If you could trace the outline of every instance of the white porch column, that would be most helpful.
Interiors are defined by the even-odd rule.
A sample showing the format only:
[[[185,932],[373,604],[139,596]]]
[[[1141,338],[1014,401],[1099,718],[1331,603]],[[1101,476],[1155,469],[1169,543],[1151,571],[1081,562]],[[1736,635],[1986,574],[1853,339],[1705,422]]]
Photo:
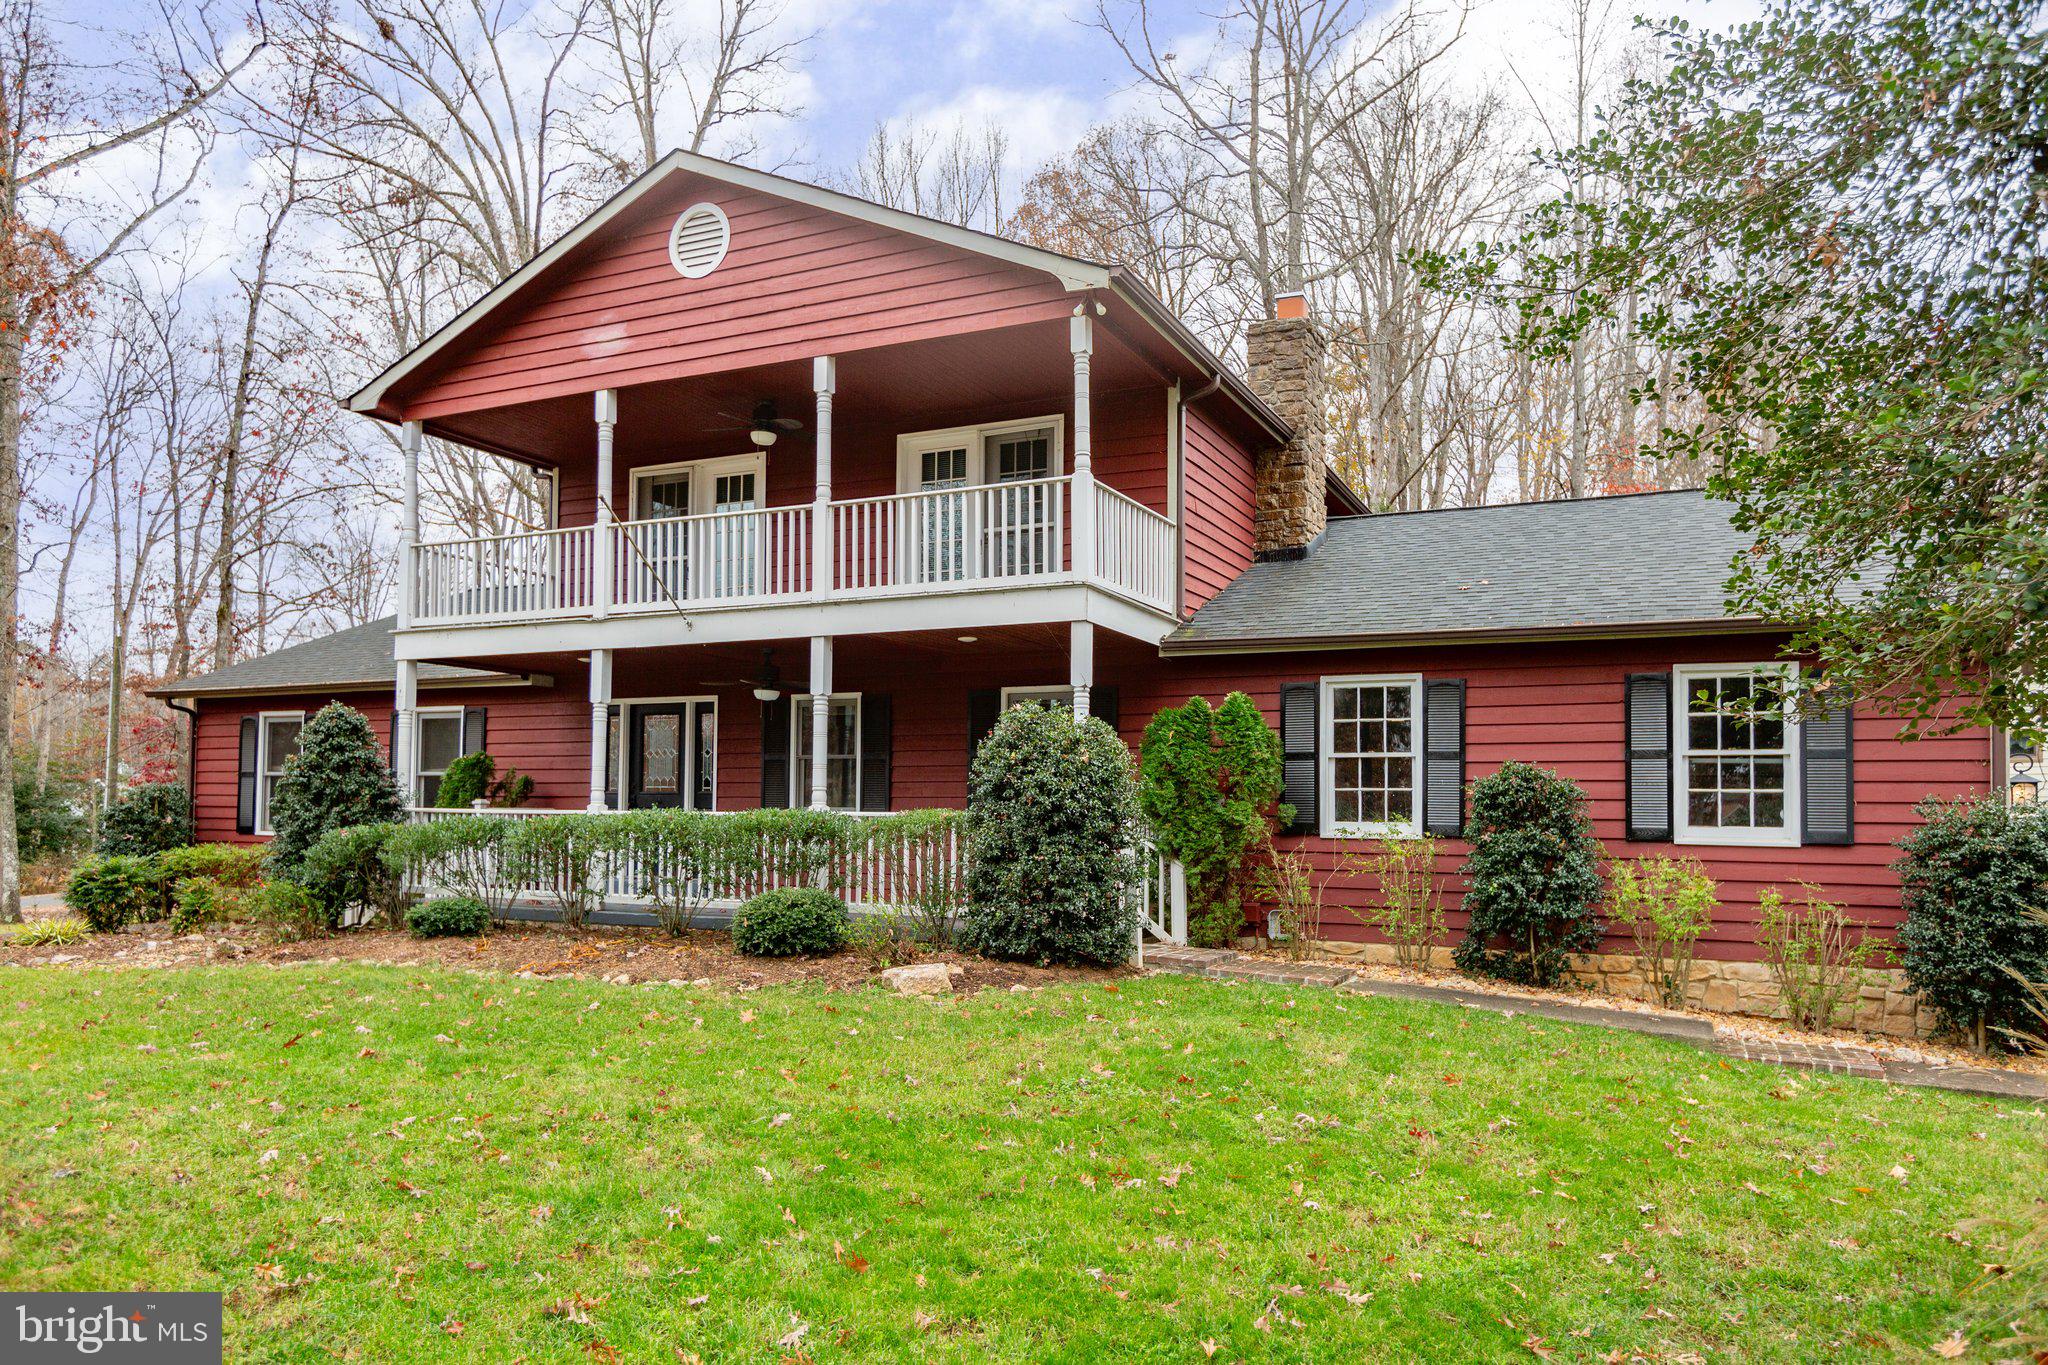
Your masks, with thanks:
[[[595,812],[606,809],[606,773],[609,744],[609,709],[612,693],[612,650],[592,649],[590,659],[589,697],[591,713],[589,775],[590,787],[588,809]]]
[[[1070,624],[1070,682],[1073,693],[1073,710],[1077,722],[1085,720],[1090,714],[1090,700],[1094,671],[1094,626],[1089,621],[1075,621]]]
[[[416,548],[419,540],[418,470],[424,423],[414,420],[403,422],[401,430],[401,443],[403,460],[402,499],[397,596],[397,627],[402,630],[410,627],[415,600],[417,564]]]
[[[394,701],[396,721],[393,731],[391,765],[405,805],[409,807],[417,803],[415,768],[416,743],[414,738],[417,719],[417,662],[402,659],[397,665]]]
[[[614,588],[612,517],[614,431],[617,420],[617,390],[607,389],[595,393],[595,417],[597,426],[596,475],[597,496],[592,561],[594,578],[592,598],[594,616],[601,619],[608,616],[612,604]]]
[[[1074,375],[1074,427],[1071,512],[1072,566],[1076,577],[1086,582],[1094,574],[1095,528],[1095,508],[1091,434],[1090,377],[1093,344],[1092,319],[1088,312],[1089,302],[1078,305],[1069,325]]]
[[[819,636],[811,639],[810,679],[811,695],[811,726],[810,807],[823,811],[828,805],[828,766],[827,737],[831,694],[833,690],[833,637]]]
[[[831,520],[832,407],[836,386],[836,361],[834,357],[822,356],[814,359],[815,429],[815,476],[811,586],[815,596],[826,597],[833,585],[833,530]]]

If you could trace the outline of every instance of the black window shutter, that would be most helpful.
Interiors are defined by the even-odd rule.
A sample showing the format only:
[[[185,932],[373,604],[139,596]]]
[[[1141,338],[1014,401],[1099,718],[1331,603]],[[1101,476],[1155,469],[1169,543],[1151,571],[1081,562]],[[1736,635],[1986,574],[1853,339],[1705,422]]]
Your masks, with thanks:
[[[608,809],[622,809],[620,797],[619,754],[621,736],[615,735],[615,729],[621,725],[622,711],[618,704],[611,704],[607,706],[606,752],[604,762],[605,784],[605,802]]]
[[[1318,796],[1319,786],[1318,761],[1318,683],[1285,683],[1280,689],[1283,784],[1282,801],[1294,808],[1294,819],[1283,832],[1294,834],[1311,834],[1319,828]]]
[[[1093,686],[1090,692],[1090,715],[1104,721],[1113,731],[1120,727],[1120,701],[1118,689],[1113,686]]]
[[[483,707],[465,708],[463,724],[463,752],[468,755],[486,750],[486,727],[487,709]]]
[[[968,692],[968,758],[970,766],[982,740],[992,731],[999,717],[1001,708],[1001,694],[999,689],[975,689]]]
[[[786,697],[762,703],[762,728],[761,747],[762,761],[761,804],[762,808],[787,808],[792,804],[791,759],[791,701]]]
[[[1465,680],[1425,680],[1423,687],[1423,831],[1432,835],[1458,836],[1463,831],[1465,750]]]
[[[1848,845],[1854,843],[1853,784],[1853,705],[1846,700],[1817,715],[1802,719],[1800,731],[1801,753],[1801,842],[1816,845]]]
[[[1672,793],[1672,677],[1668,672],[1628,674],[1625,680],[1625,788],[1626,838],[1631,841],[1669,841],[1673,832]]]
[[[240,723],[238,767],[237,832],[244,834],[254,834],[257,783],[258,717],[243,717]]]
[[[891,809],[891,789],[893,746],[893,706],[890,694],[865,693],[860,700],[860,743],[861,747],[859,809],[870,812],[885,812]]]

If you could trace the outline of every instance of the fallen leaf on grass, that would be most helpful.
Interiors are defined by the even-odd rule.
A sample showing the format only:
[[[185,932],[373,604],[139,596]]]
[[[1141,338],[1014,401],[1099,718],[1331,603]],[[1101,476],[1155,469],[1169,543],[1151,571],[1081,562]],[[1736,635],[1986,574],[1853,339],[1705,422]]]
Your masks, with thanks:
[[[1220,1350],[1220,1346],[1212,1339],[1205,1339],[1199,1344],[1206,1358],[1212,1358]]]
[[[776,1345],[784,1349],[796,1349],[809,1330],[809,1325],[793,1318],[794,1324],[791,1330],[777,1339]]]
[[[1948,1359],[1960,1358],[1967,1349],[1969,1341],[1957,1330],[1947,1338],[1936,1343],[1930,1348],[1937,1357]]]

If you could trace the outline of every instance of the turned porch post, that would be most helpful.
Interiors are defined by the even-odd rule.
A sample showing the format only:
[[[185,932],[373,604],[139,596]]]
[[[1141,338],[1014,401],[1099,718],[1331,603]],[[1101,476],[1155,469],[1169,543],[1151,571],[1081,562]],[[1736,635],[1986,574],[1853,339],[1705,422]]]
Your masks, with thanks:
[[[1093,577],[1095,542],[1095,488],[1092,470],[1090,375],[1093,345],[1092,318],[1084,301],[1070,320],[1070,339],[1074,377],[1074,426],[1071,516],[1072,566],[1075,577],[1085,582]]]
[[[810,808],[818,810],[828,809],[828,779],[829,759],[827,738],[831,697],[833,689],[833,637],[819,636],[811,639],[810,681],[811,693],[811,758],[809,778]]]
[[[589,702],[590,710],[589,811],[601,811],[607,808],[607,789],[606,774],[609,749],[609,709],[612,693],[612,652],[607,649],[592,649],[590,658]]]
[[[614,594],[614,547],[612,530],[613,460],[614,435],[617,418],[617,391],[606,388],[595,393],[595,419],[597,424],[596,477],[597,494],[592,547],[592,570],[595,580],[592,593],[593,616],[601,619],[609,616]]]
[[[402,510],[399,552],[397,627],[402,630],[410,627],[415,603],[417,563],[416,548],[419,540],[418,469],[423,432],[422,421],[405,421],[401,428],[402,468]]]
[[[1070,624],[1070,682],[1073,694],[1072,703],[1076,722],[1084,721],[1091,713],[1091,694],[1094,671],[1094,626],[1089,621],[1075,621]]]
[[[836,386],[836,360],[828,355],[814,359],[815,429],[815,488],[814,492],[811,585],[813,593],[821,598],[833,588],[833,530],[831,518],[832,407]]]
[[[392,733],[391,767],[405,805],[409,807],[422,802],[416,789],[415,761],[416,747],[414,737],[417,718],[417,662],[410,660],[401,660],[397,662],[394,704],[397,718]]]

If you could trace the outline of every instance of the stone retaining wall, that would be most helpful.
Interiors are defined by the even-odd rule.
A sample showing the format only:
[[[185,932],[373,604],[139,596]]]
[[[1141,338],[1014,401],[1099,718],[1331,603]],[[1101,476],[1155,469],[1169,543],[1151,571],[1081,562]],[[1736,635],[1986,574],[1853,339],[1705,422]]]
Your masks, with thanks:
[[[1711,1012],[1782,1019],[1786,1017],[1776,985],[1763,963],[1695,960],[1692,967],[1686,1002],[1692,1007]],[[1867,969],[1850,1017],[1839,1021],[1860,1031],[1910,1038],[1931,1036],[1935,1027],[1934,1014],[1909,993],[1903,972],[1893,969]],[[1574,958],[1573,977],[1596,991],[1619,997],[1646,1000],[1652,998],[1637,958],[1628,954],[1606,954]],[[1337,960],[1394,966],[1393,947],[1375,943],[1346,943],[1341,953],[1332,953]],[[1432,951],[1432,966],[1444,970],[1454,968],[1449,947]]]

